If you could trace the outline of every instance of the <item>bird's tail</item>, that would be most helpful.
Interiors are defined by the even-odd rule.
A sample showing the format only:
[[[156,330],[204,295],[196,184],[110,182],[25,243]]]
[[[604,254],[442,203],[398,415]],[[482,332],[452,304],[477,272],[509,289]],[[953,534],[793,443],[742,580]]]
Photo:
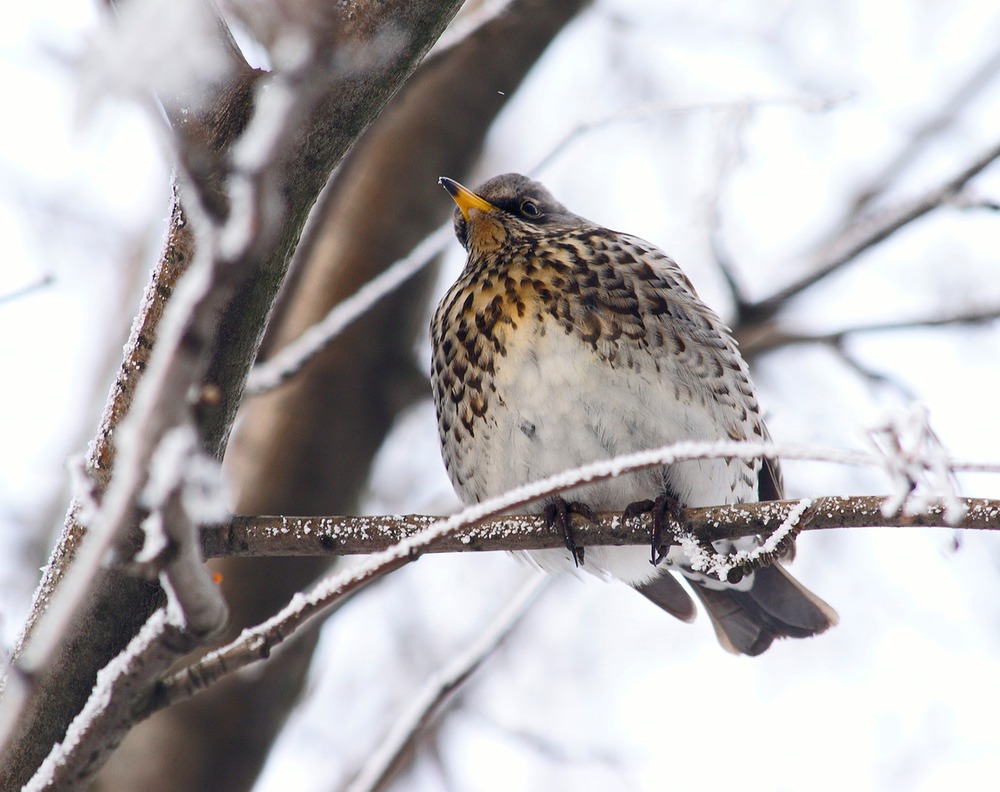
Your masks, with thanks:
[[[711,588],[700,582],[689,580],[690,585],[707,610],[719,641],[725,649],[734,653],[755,656],[766,650],[776,638],[790,637],[801,638],[819,634],[837,623],[838,617],[834,609],[799,583],[778,563],[755,570],[751,587],[746,590],[731,588]]]

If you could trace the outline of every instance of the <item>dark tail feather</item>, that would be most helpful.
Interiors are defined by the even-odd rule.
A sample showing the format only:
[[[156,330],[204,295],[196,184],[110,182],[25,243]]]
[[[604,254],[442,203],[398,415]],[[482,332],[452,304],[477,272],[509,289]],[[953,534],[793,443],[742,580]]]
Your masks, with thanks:
[[[732,652],[754,656],[766,650],[776,638],[788,637],[801,638],[819,634],[838,622],[837,614],[831,607],[806,589],[777,563],[754,571],[753,586],[747,592],[734,589],[713,589],[690,580],[693,589],[708,611],[718,638],[723,647]]]
[[[696,614],[696,609],[693,601],[683,586],[672,574],[665,573],[644,584],[634,588],[652,602],[674,616],[686,622],[692,621]]]

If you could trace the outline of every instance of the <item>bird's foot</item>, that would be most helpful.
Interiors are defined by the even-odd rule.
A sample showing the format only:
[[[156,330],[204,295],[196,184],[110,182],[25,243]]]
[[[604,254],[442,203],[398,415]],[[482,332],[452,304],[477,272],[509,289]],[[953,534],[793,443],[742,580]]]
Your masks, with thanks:
[[[584,563],[584,548],[576,546],[575,540],[571,524],[570,514],[574,513],[579,515],[591,522],[596,522],[596,515],[590,507],[580,502],[566,502],[563,498],[558,498],[546,506],[543,513],[546,523],[549,527],[557,526],[562,534],[566,545],[577,567]]]
[[[678,500],[668,495],[662,495],[653,500],[644,500],[633,502],[626,507],[623,513],[623,520],[630,520],[642,514],[649,513],[651,517],[651,531],[650,535],[651,553],[650,562],[655,566],[659,565],[666,557],[670,548],[674,543],[663,541],[668,532],[664,530],[666,526],[666,518],[668,514],[674,522],[680,522],[683,508]]]

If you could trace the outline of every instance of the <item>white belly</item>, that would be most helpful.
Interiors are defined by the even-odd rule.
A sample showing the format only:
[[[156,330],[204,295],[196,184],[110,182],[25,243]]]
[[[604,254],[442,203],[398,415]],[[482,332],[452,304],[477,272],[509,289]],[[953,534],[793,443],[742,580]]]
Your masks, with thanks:
[[[462,457],[470,461],[459,492],[466,501],[478,500],[585,463],[685,440],[725,439],[721,426],[726,425],[717,403],[694,397],[709,390],[685,379],[685,372],[661,359],[658,372],[651,356],[644,365],[612,365],[598,357],[592,347],[552,323],[543,323],[535,335],[524,333],[520,343],[507,344],[507,355],[496,359],[495,393],[486,422],[468,439]],[[705,506],[756,500],[754,488],[725,460],[681,462],[668,468],[639,472],[577,488],[562,495],[567,501],[580,500],[597,511],[621,511],[632,502],[669,493],[686,506]],[[642,582],[661,573],[649,563],[649,547],[603,548],[587,548],[585,567],[594,572],[605,572],[632,584]],[[572,565],[567,550],[532,552],[531,557],[546,568]],[[545,504],[536,504],[534,511],[541,511]]]

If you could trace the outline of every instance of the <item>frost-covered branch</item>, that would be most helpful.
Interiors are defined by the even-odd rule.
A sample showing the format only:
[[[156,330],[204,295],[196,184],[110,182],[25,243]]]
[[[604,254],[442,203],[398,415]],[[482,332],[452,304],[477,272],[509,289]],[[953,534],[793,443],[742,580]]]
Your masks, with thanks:
[[[203,529],[206,557],[353,555],[375,553],[424,531],[442,518],[425,515],[398,515],[309,517],[236,515],[226,524]],[[961,499],[967,514],[954,525],[947,523],[943,504],[932,505],[924,513],[883,515],[884,496],[833,496],[812,498],[807,519],[802,519],[801,530],[852,528],[935,527],[980,530],[1000,530],[1000,500],[971,498]],[[423,552],[510,551],[558,548],[566,546],[562,533],[547,526],[542,515],[520,515],[489,518],[428,546]],[[800,501],[776,501],[683,510],[680,523],[684,530],[708,541],[769,533],[779,528]],[[574,535],[578,545],[638,545],[650,542],[650,528],[648,515],[625,522],[618,513],[598,513],[596,523],[574,518]]]
[[[427,236],[404,257],[392,264],[351,296],[338,304],[320,321],[310,327],[299,338],[283,347],[272,358],[255,366],[247,381],[247,395],[256,395],[276,388],[298,373],[311,359],[341,334],[344,329],[365,313],[384,296],[395,290],[442,252],[454,233],[449,222]]]
[[[197,226],[197,247],[189,236],[183,256],[195,258],[171,295],[157,295],[168,307],[140,341],[153,347],[130,372],[137,384],[134,397],[119,401],[114,391],[97,442],[109,453],[94,456],[93,473],[108,483],[93,524],[83,525],[71,514],[40,593],[14,661],[16,674],[32,680],[19,696],[5,696],[1,718],[8,748],[0,759],[0,787],[21,787],[78,711],[99,669],[121,650],[161,600],[155,591],[107,561],[131,559],[143,516],[140,504],[153,454],[168,431],[191,422],[197,427],[201,448],[221,457],[264,326],[309,209],[334,166],[414,68],[458,7],[455,0],[413,0],[330,8],[334,18],[304,16],[293,37],[281,38],[297,54],[267,81],[242,63],[233,82],[225,78],[229,71],[192,67],[212,90],[191,95],[189,83],[164,85],[155,80],[168,75],[178,59],[191,54],[183,42],[184,20],[169,4],[143,4],[118,28],[120,48],[108,47],[111,78],[131,80],[134,91],[158,90],[178,140],[178,160],[189,177],[181,189],[191,214],[174,213],[179,226]],[[221,36],[223,52],[237,52],[222,21],[212,17],[198,32]],[[190,3],[186,5],[201,21],[212,4]],[[149,14],[161,14],[162,28],[150,23]],[[103,615],[103,629],[95,629],[95,612]],[[255,102],[267,112],[254,114]]]
[[[204,566],[200,543],[195,540],[199,526],[224,518],[226,511],[220,466],[217,461],[200,452],[198,439],[193,427],[183,426],[167,432],[151,462],[149,479],[142,494],[142,504],[149,512],[141,525],[145,539],[143,547],[135,556],[134,563],[147,577],[157,577],[166,593],[171,622],[183,626],[196,638],[203,639],[224,627],[227,617],[227,607],[217,586]]]
[[[385,783],[397,770],[400,762],[411,750],[415,742],[450,699],[452,695],[494,652],[520,621],[550,579],[547,575],[534,574],[520,589],[501,612],[491,620],[483,631],[442,669],[430,677],[389,731],[380,745],[371,753],[362,769],[347,788],[346,792],[373,792],[384,788]]]
[[[919,406],[890,416],[872,432],[872,451],[778,445],[770,442],[684,442],[598,461],[539,480],[468,508],[446,520],[427,516],[295,517],[236,516],[224,525],[207,526],[202,533],[205,557],[288,555],[342,555],[365,554],[412,542],[410,552],[452,552],[460,550],[524,550],[561,546],[561,533],[547,528],[541,516],[508,516],[518,508],[584,484],[679,461],[718,458],[756,459],[762,457],[807,460],[881,468],[894,488],[886,498],[818,498],[810,509],[808,527],[865,527],[942,524],[941,509],[947,510],[947,525],[972,528],[994,528],[988,500],[959,501],[954,482],[955,471],[1000,472],[1000,466],[949,459],[930,426],[926,410]],[[789,507],[784,501],[684,510],[684,528],[709,540],[774,532],[789,516]],[[606,515],[596,524],[582,523],[576,540],[581,544],[638,544],[649,537],[649,527],[642,518],[626,526],[614,515]],[[962,513],[963,506],[977,508],[975,520]],[[873,502],[878,502],[880,518],[872,515]]]
[[[53,746],[47,757],[24,788],[25,792],[78,788],[87,781],[115,747],[134,722],[133,708],[136,696],[149,689],[179,656],[195,646],[185,625],[172,622],[166,609],[157,610],[123,652],[98,673],[95,685],[85,706],[70,725],[64,738]]]
[[[149,577],[156,577],[167,594],[166,608],[156,611],[124,651],[99,672],[90,699],[69,727],[63,740],[55,745],[26,788],[32,790],[71,788],[86,783],[134,723],[134,706],[153,688],[160,677],[179,658],[219,631],[226,623],[227,607],[204,564],[197,536],[198,525],[223,517],[225,510],[221,496],[221,478],[218,462],[200,453],[194,428],[188,425],[166,433],[151,461],[150,476],[141,495],[141,506],[149,512],[141,525],[146,541],[133,562]]]
[[[300,626],[327,611],[368,583],[426,552],[445,550],[519,550],[561,546],[564,537],[545,526],[542,516],[509,516],[521,507],[571,488],[638,470],[692,459],[781,457],[883,467],[898,480],[900,490],[890,496],[905,507],[914,491],[920,494],[922,510],[908,509],[887,515],[884,497],[817,498],[804,501],[774,502],[685,510],[682,523],[670,525],[671,541],[689,549],[694,564],[729,580],[769,561],[786,537],[805,529],[872,526],[938,526],[993,529],[1000,527],[1000,501],[959,499],[946,487],[937,501],[929,489],[938,473],[948,479],[954,470],[1000,470],[1000,465],[983,465],[938,459],[939,451],[926,437],[926,417],[915,426],[905,422],[886,423],[874,452],[791,447],[755,442],[686,442],[600,461],[542,479],[466,508],[448,518],[274,518],[269,524],[260,518],[236,517],[225,527],[204,531],[205,553],[263,554],[296,554],[371,553],[355,567],[322,580],[308,592],[298,595],[272,618],[162,682],[144,714],[195,694],[236,670],[265,657]],[[623,522],[620,515],[610,513],[592,524],[582,520],[574,527],[578,546],[640,544],[650,541],[650,526],[641,518]],[[721,556],[711,546],[712,541],[751,535],[773,536],[754,557]]]

